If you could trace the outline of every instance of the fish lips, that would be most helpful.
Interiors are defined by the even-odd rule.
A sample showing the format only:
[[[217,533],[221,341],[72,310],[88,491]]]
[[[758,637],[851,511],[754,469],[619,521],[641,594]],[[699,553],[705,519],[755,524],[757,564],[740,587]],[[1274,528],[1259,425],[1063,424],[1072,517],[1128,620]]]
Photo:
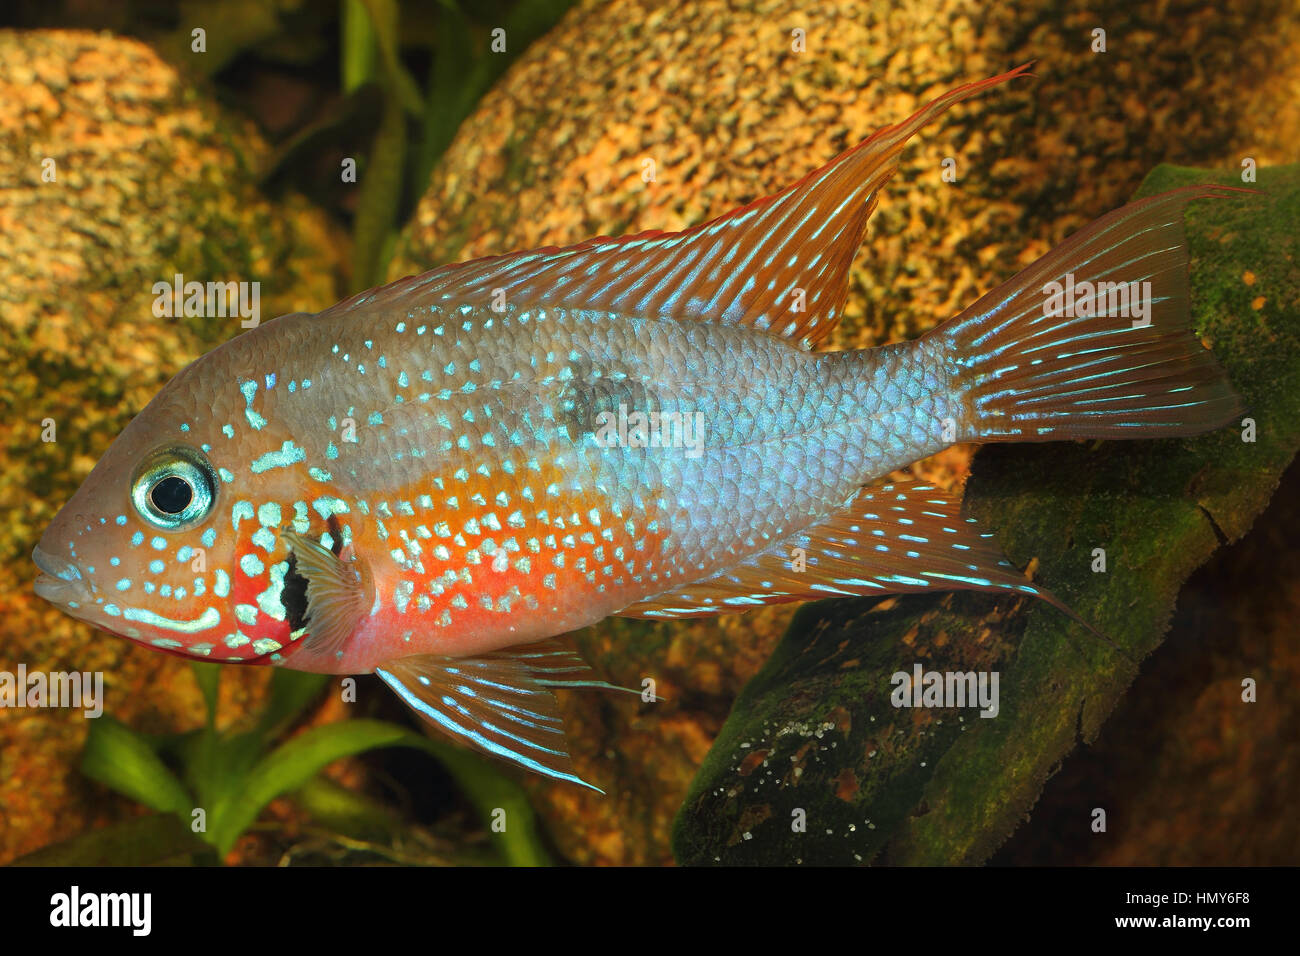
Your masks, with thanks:
[[[79,567],[68,561],[55,557],[37,545],[32,552],[32,560],[41,572],[34,583],[34,592],[41,598],[60,607],[66,607],[70,604],[79,604],[88,600],[91,595]]]

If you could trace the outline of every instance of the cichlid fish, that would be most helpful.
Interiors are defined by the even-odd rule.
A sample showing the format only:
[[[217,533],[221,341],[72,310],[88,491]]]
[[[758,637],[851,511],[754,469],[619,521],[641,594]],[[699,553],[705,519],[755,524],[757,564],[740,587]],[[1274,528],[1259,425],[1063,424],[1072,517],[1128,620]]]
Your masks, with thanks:
[[[1223,187],[1190,187],[1134,203],[1106,215],[921,339],[847,353],[819,351],[842,313],[849,269],[866,223],[910,136],[958,101],[1023,73],[1023,68],[947,92],[901,124],[885,128],[787,189],[682,233],[641,233],[454,264],[359,294],[317,314],[291,314],[244,333],[183,369],[124,430],[35,547],[36,593],[86,622],[148,646],[211,661],[269,663],[328,674],[375,672],[430,726],[534,771],[577,783],[551,688],[602,685],[556,637],[615,614],[663,620],[829,596],[965,589],[1019,592],[1060,602],[1027,580],[960,511],[960,499],[928,485],[884,481],[889,472],[956,443],[1193,435],[1229,423],[1243,408],[1220,366],[1190,330],[1183,209],[1193,199],[1227,194]],[[790,564],[794,548],[804,549],[806,567]]]

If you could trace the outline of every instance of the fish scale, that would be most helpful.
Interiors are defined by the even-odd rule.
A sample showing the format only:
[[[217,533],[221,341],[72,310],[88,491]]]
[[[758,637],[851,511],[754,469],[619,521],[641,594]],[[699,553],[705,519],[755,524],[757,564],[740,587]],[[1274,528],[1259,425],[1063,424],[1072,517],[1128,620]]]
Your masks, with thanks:
[[[1023,73],[1025,67],[953,90],[780,192],[685,232],[598,239],[451,265],[356,295],[317,314],[286,315],[243,334],[182,370],[126,428],[36,545],[37,592],[74,616],[148,646],[193,658],[379,676],[431,728],[538,773],[589,786],[572,767],[552,691],[557,687],[603,687],[559,636],[613,614],[660,619],[703,616],[785,601],[961,588],[1036,596],[1070,612],[1056,597],[1009,565],[951,495],[925,484],[882,480],[888,473],[956,442],[1188,435],[1230,422],[1242,408],[1224,373],[1190,330],[1182,211],[1191,200],[1229,195],[1222,187],[1191,187],[1132,204],[1102,217],[920,340],[849,352],[818,352],[841,316],[853,251],[908,138],[955,102]],[[1090,290],[1066,311],[1053,287]],[[1097,291],[1119,284],[1123,302]]]
[[[327,458],[329,445],[310,450],[300,467],[330,469],[321,490],[359,510],[362,503],[388,509],[363,528],[345,521],[353,537],[404,555],[394,538],[418,542],[431,514],[456,514],[456,534],[437,547],[450,548],[448,560],[421,551],[421,573],[396,558],[375,569],[380,605],[397,607],[398,594],[419,595],[450,571],[471,573],[488,563],[482,545],[517,539],[546,541],[548,522],[536,520],[540,511],[568,516],[554,547],[560,547],[592,510],[607,509],[615,525],[637,515],[643,527],[656,513],[664,527],[656,548],[647,552],[643,541],[616,527],[614,537],[588,546],[637,552],[647,582],[663,584],[717,570],[838,509],[865,480],[926,454],[926,446],[908,445],[893,413],[864,419],[859,413],[924,382],[922,369],[904,377],[911,350],[820,355],[792,350],[781,342],[737,329],[556,311],[529,317],[456,310],[456,334],[411,336],[412,322],[443,321],[443,315],[409,315],[396,324],[363,323],[329,347],[330,362],[290,368],[291,377],[329,385],[291,392],[262,391],[252,406],[271,432],[278,423],[296,435],[351,411],[358,425],[356,446],[334,440],[340,457]],[[564,422],[546,391],[585,391],[610,380],[640,383],[660,393],[659,408],[692,408],[706,421],[703,455],[692,461],[676,449],[599,448],[594,441],[594,422]],[[574,587],[597,592],[583,597],[588,624],[635,597],[618,588],[641,584],[634,572],[587,581],[578,555]],[[532,465],[568,454],[563,494],[545,494],[547,485],[529,480]],[[486,621],[470,607],[451,607],[450,618],[473,617],[475,638],[489,645],[514,623]],[[934,445],[933,412],[903,411],[918,418],[909,431]],[[497,536],[491,527],[517,511],[527,535]],[[336,665],[345,672],[374,667],[360,646]],[[615,410],[619,394],[604,394],[608,407],[584,402],[590,414]],[[385,368],[365,367],[356,354],[386,357]],[[531,370],[511,383],[503,372],[510,364]],[[532,337],[519,340],[505,330],[531,326]],[[433,613],[408,599],[400,613]],[[496,415],[466,418],[472,410],[496,406]],[[414,387],[429,397],[395,402]],[[338,380],[344,375],[368,380],[364,388]],[[526,363],[506,352],[526,346]],[[582,370],[560,358],[582,356]],[[411,514],[394,516],[392,501]],[[394,448],[420,449],[419,458]],[[466,535],[469,521],[483,533]],[[544,552],[537,567],[551,567]]]
[[[391,485],[388,471],[337,469],[371,489],[402,501],[428,500],[406,522],[384,519],[385,541],[398,534],[419,542],[419,526],[428,513],[454,511],[462,519],[443,547],[447,558],[421,554],[422,573],[413,573],[404,559],[377,574],[381,605],[388,594],[420,594],[449,571],[474,573],[488,564],[484,541],[503,547],[502,520],[514,514],[518,533],[505,540],[538,544],[537,576],[570,577],[590,620],[603,616],[602,604],[615,609],[635,597],[626,588],[683,578],[689,570],[715,570],[738,552],[730,542],[735,500],[744,497],[756,531],[765,523],[786,531],[784,487],[747,479],[735,445],[772,443],[776,427],[797,428],[805,405],[823,402],[818,363],[777,343],[759,342],[753,354],[735,355],[744,333],[721,328],[705,343],[700,329],[669,322],[636,323],[615,315],[572,320],[562,312],[534,325],[555,331],[529,340],[536,367],[547,369],[517,403],[504,403],[495,417],[465,422],[458,400],[451,415],[437,410],[449,401],[431,398],[429,416],[455,422],[470,448],[439,449],[431,455],[413,484]],[[588,390],[611,379],[644,384],[679,395],[658,405],[693,404],[708,420],[704,455],[692,462],[677,449],[600,448],[595,443],[592,423],[558,422],[554,405],[537,400],[538,390],[563,381],[566,392]],[[476,342],[469,334],[479,321],[436,352],[435,394],[456,382],[473,384],[472,396],[491,388],[500,340],[488,337]],[[730,376],[708,376],[697,356],[712,352],[718,360],[773,371],[773,381],[790,381],[796,388],[755,389]],[[828,471],[819,483],[815,475],[801,479],[808,502],[802,509],[810,516],[843,499],[853,481]],[[472,607],[452,608],[450,618],[474,617],[475,638],[491,643],[513,622],[484,620]],[[572,353],[585,356],[584,382],[565,365],[548,367],[541,357]],[[554,465],[567,455],[562,483],[534,481],[537,464]],[[389,368],[429,366],[426,351],[404,355],[388,344],[387,351],[401,358]],[[567,569],[554,567],[552,552],[580,551],[584,542],[592,555],[574,554]],[[629,519],[636,530],[659,520],[660,535],[627,534]],[[616,576],[610,558],[620,547],[629,555]],[[472,361],[479,355],[479,373],[462,378],[458,370]],[[589,516],[606,513],[610,524],[596,533]],[[802,447],[821,444],[817,434],[802,431]],[[525,599],[532,595],[524,581],[509,584]],[[345,671],[368,663],[350,658],[339,664]],[[534,424],[546,409],[553,413],[545,428]],[[581,404],[593,415],[604,409],[590,400]],[[500,433],[493,445],[482,444],[484,433]],[[583,559],[600,566],[593,581]],[[513,318],[505,314],[493,320],[501,328]],[[438,455],[447,456],[448,466],[439,474]],[[731,496],[715,493],[723,485],[736,490]],[[407,600],[403,614],[421,610]],[[606,393],[600,397],[613,404],[620,396]],[[535,419],[532,428],[520,424],[523,417]],[[375,431],[392,430],[387,421]]]

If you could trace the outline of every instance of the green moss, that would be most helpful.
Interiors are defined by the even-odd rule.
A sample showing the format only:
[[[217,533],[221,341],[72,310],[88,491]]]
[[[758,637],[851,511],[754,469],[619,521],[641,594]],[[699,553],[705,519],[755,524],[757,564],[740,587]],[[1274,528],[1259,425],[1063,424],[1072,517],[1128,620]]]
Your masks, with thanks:
[[[981,863],[1028,814],[1047,779],[1078,743],[1091,741],[1137,673],[1138,662],[1161,644],[1181,583],[1224,541],[1240,539],[1266,504],[1300,443],[1300,165],[1259,171],[1262,198],[1197,202],[1187,213],[1194,323],[1247,401],[1257,440],[1246,443],[1238,426],[1185,440],[990,446],[976,455],[965,504],[1019,567],[1037,557],[1037,578],[1123,649],[1117,653],[1043,602],[974,595],[915,596],[876,606],[872,600],[826,601],[802,608],[772,659],[745,689],[696,779],[676,821],[673,850],[682,863]],[[890,702],[890,676],[919,662],[928,671],[998,671],[1000,713],[982,720],[976,710],[896,709]],[[1138,193],[1144,196],[1195,182],[1241,183],[1200,170],[1158,166]],[[1106,573],[1093,572],[1094,548],[1106,551]],[[791,825],[801,811],[807,823],[803,833]],[[1080,807],[1079,824],[1086,827],[1090,808]]]

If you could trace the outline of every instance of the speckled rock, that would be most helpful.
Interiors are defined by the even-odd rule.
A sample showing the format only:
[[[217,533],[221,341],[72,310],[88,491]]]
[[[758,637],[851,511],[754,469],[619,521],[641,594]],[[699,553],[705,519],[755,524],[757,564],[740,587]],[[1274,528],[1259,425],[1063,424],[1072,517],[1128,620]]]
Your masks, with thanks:
[[[912,336],[949,316],[1084,223],[1128,199],[1150,167],[1163,161],[1237,170],[1246,156],[1263,165],[1289,160],[1300,142],[1300,24],[1295,0],[1270,0],[1220,9],[1184,0],[1097,12],[1078,5],[1038,2],[984,5],[968,0],[905,0],[891,4],[708,0],[678,7],[645,0],[590,1],[525,53],[464,126],[435,174],[391,271],[392,278],[456,260],[607,234],[688,227],[780,188],[947,88],[1037,58],[1036,80],[1019,81],[961,105],[915,138],[875,214],[853,271],[849,301],[836,346],[862,346]],[[566,700],[579,768],[611,790],[607,799],[544,784],[538,795],[560,848],[577,862],[666,862],[670,819],[734,695],[775,644],[789,612],[766,612],[663,629],[615,621],[582,634],[582,647],[602,671],[623,684],[654,676],[668,701],[636,707],[586,694]],[[969,450],[958,449],[921,470],[946,485],[965,476]],[[943,160],[955,159],[958,182],[943,182]],[[1106,52],[1093,52],[1094,29],[1106,30]],[[806,53],[793,52],[795,29],[804,30]],[[654,162],[654,182],[642,181],[647,159]]]
[[[255,171],[266,147],[249,128],[223,117],[147,47],[135,41],[88,33],[0,31],[0,407],[0,494],[6,516],[0,527],[0,670],[91,670],[104,674],[107,712],[145,731],[187,730],[202,721],[202,701],[184,662],[107,636],[57,612],[33,596],[30,551],[41,532],[125,424],[175,372],[204,351],[240,332],[239,319],[154,318],[152,285],[181,272],[187,279],[261,281],[261,317],[321,306],[335,300],[336,253],[326,220],[298,199],[270,204],[255,189]],[[75,770],[86,727],[80,711],[0,709],[0,862],[75,833],[89,824],[133,812],[124,800],[104,800]],[[260,693],[266,674],[230,669],[224,682],[225,715],[236,716]],[[57,441],[42,442],[43,420],[55,422]]]

